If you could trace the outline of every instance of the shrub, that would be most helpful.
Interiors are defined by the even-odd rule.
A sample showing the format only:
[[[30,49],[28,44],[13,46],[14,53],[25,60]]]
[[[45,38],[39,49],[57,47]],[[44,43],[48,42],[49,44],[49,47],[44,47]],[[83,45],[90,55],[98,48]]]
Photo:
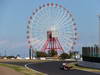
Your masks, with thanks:
[[[65,59],[69,59],[71,57],[66,53],[62,53],[60,56],[60,58],[64,60]]]
[[[58,52],[57,54],[57,51],[53,50],[49,50],[48,52],[48,56],[53,57],[53,56],[57,56]]]
[[[47,54],[45,52],[37,51],[36,54],[37,57],[47,57]]]

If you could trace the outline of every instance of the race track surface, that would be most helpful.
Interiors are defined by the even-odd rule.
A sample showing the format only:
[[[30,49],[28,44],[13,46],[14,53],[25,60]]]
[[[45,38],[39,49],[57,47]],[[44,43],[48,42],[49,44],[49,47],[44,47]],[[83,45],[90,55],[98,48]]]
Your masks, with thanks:
[[[34,63],[27,64],[28,67],[38,71],[43,72],[49,75],[100,75],[98,74],[97,74],[89,72],[78,70],[62,70],[59,68],[62,62],[47,62],[45,63],[40,63],[32,64]],[[68,63],[69,63],[69,62],[68,61]]]

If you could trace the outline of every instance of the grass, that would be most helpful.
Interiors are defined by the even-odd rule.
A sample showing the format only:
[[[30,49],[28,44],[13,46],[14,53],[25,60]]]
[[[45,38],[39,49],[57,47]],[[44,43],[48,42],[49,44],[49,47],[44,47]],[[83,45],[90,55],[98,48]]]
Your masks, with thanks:
[[[15,70],[15,71],[23,73],[25,75],[46,75],[44,73],[38,72],[34,70],[25,68],[25,67],[13,65],[5,64],[0,64],[0,66],[2,66],[10,68]]]
[[[25,67],[13,65],[7,64],[0,64],[0,66],[3,66],[11,68],[19,72],[21,72],[25,75],[45,75],[45,74],[34,70],[25,68]],[[16,59],[0,59],[0,63],[7,62],[33,62],[34,63],[45,62],[58,61],[56,60],[41,60],[35,59],[37,60],[32,60],[20,59],[22,60]]]
[[[83,70],[83,71],[96,72],[100,72],[100,70],[99,69],[89,68],[78,66],[77,63],[71,63],[67,65],[72,66],[73,66],[73,69]]]

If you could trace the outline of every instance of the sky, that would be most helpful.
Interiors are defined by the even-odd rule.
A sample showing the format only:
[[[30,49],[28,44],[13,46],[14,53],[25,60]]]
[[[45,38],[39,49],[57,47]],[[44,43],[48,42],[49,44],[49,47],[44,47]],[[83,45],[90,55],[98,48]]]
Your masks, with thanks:
[[[100,0],[0,0],[0,55],[4,56],[6,51],[6,55],[15,55],[19,54],[23,57],[27,57],[28,55],[28,50],[26,38],[26,30],[28,18],[28,16],[30,16],[32,15],[32,11],[41,5],[44,4],[54,2],[52,3],[57,3],[63,5],[64,7],[69,9],[73,14],[75,18],[75,22],[76,20],[79,36],[79,38],[77,42],[76,49],[80,51],[82,46],[90,46],[96,44],[98,44],[99,34],[99,27],[97,14],[100,14]]]

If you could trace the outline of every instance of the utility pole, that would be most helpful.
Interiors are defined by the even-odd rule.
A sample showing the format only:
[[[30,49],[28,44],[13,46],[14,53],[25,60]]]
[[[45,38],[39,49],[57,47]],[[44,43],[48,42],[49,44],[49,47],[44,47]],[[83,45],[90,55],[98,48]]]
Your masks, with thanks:
[[[0,57],[1,55],[1,49],[0,51]]]
[[[6,49],[5,51],[5,57],[6,55]]]
[[[29,48],[29,59],[31,59],[31,48]]]
[[[100,57],[100,14],[96,15],[98,16],[98,20],[99,28],[99,50],[98,54]]]

